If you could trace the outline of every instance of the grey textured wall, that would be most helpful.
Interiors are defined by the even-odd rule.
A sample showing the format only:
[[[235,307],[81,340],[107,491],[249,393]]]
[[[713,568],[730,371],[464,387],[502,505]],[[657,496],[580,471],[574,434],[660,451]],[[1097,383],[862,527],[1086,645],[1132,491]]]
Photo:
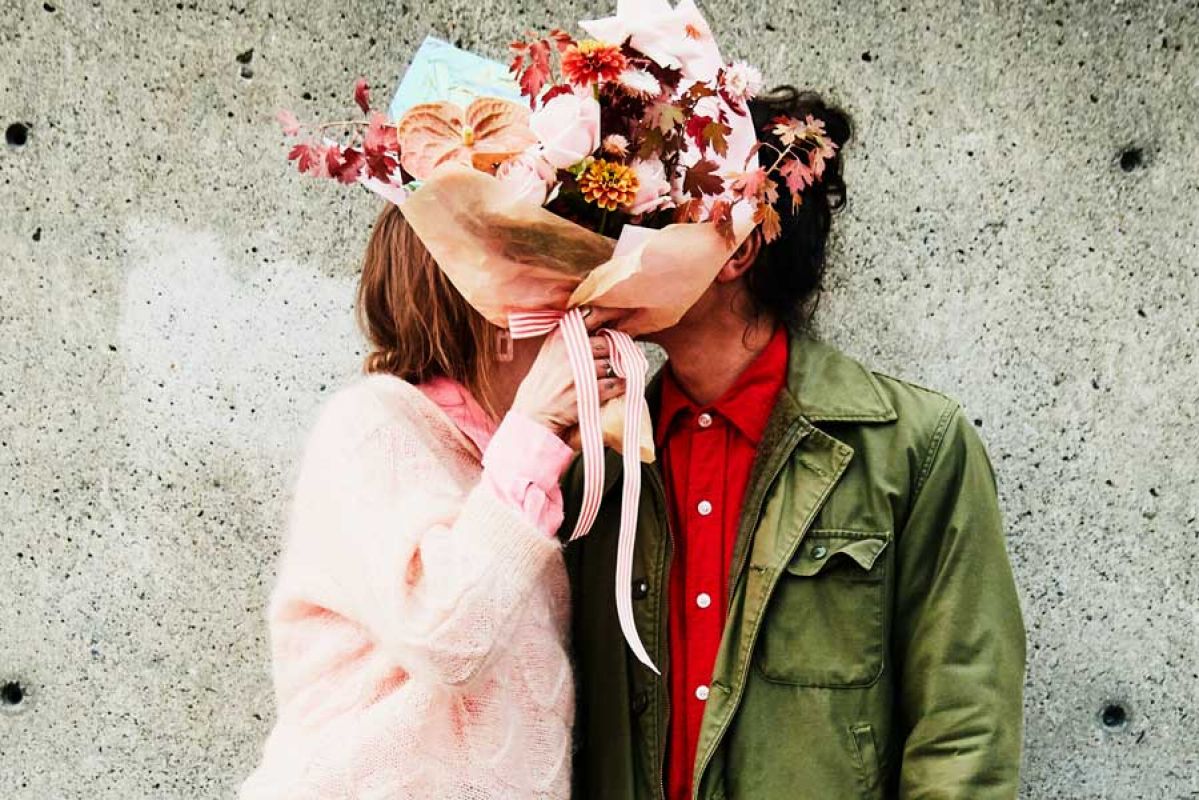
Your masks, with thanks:
[[[0,798],[227,798],[254,762],[273,713],[263,617],[296,450],[318,404],[356,371],[362,347],[350,320],[358,257],[379,201],[367,195],[291,174],[272,113],[281,104],[326,120],[347,110],[354,76],[390,88],[419,40],[430,31],[495,56],[519,30],[605,14],[609,6],[590,2],[145,2],[0,0],[0,210],[0,764]],[[1178,798],[1199,796],[1199,519],[1199,225],[1199,6],[1197,2],[782,2],[707,3],[728,55],[756,60],[770,78],[822,89],[856,116],[857,137],[847,154],[851,204],[842,216],[821,331],[880,370],[932,385],[963,400],[995,460],[1029,629],[1026,798]]]

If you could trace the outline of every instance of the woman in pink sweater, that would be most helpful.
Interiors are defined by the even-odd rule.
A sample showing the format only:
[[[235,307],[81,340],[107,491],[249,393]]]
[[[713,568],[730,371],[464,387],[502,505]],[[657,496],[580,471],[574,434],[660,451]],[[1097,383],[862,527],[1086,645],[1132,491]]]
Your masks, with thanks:
[[[380,214],[369,243],[358,293],[359,318],[372,347],[363,376],[328,399],[308,439],[295,489],[269,617],[277,716],[259,766],[241,785],[241,800],[337,800],[568,798],[574,685],[567,650],[568,590],[556,531],[563,518],[558,479],[574,453],[563,439],[577,422],[571,373],[560,334],[539,342],[513,342],[511,359],[500,358],[498,331],[471,309],[441,273],[394,205]],[[623,382],[610,378],[603,340],[592,338],[602,400],[620,394]],[[608,315],[598,309],[587,320],[595,327]]]

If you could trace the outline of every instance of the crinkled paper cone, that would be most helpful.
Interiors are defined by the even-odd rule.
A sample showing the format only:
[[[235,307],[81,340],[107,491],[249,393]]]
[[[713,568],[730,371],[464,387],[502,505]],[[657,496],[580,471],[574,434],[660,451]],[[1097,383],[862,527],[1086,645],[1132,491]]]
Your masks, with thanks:
[[[745,213],[734,213],[735,242],[726,242],[711,223],[675,224],[658,230],[625,225],[617,242],[530,203],[511,199],[509,190],[495,177],[460,164],[445,164],[400,205],[406,219],[460,294],[490,322],[506,329],[510,312],[566,309],[583,305],[635,310],[620,328],[635,337],[674,325],[710,285],[718,271],[754,227]],[[622,442],[624,397],[608,402],[602,411],[605,443],[619,450]],[[647,463],[655,459],[648,409],[644,409],[640,454]]]

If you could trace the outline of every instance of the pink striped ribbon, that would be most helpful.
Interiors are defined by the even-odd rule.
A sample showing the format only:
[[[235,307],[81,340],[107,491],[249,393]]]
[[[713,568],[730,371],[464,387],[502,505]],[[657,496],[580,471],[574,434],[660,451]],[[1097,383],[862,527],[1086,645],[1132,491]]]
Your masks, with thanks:
[[[624,475],[615,582],[616,604],[620,626],[626,641],[637,658],[650,669],[658,673],[641,640],[634,624],[631,595],[633,554],[641,485],[640,447],[647,365],[644,354],[626,333],[602,328],[598,333],[608,340],[612,369],[616,375],[626,380],[626,400],[622,450]],[[517,312],[509,315],[509,332],[513,339],[533,338],[549,334],[557,327],[562,330],[575,381],[584,469],[583,501],[571,541],[586,535],[594,523],[601,502],[604,473],[603,441],[598,386],[588,332],[581,311],[577,308],[567,311],[541,311]]]

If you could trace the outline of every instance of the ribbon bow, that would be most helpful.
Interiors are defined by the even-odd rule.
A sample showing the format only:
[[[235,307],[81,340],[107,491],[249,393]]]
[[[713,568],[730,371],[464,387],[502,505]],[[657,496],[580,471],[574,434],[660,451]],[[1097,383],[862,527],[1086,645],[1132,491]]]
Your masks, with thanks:
[[[616,375],[626,380],[626,401],[622,453],[624,473],[615,583],[616,601],[619,623],[626,642],[640,661],[659,675],[640,638],[634,624],[630,589],[637,517],[641,487],[640,444],[642,413],[648,365],[643,353],[626,333],[602,328],[598,333],[606,338],[609,345],[611,366]],[[509,331],[513,339],[534,338],[548,334],[558,327],[562,331],[575,382],[584,469],[584,484],[582,505],[570,542],[586,535],[594,523],[601,502],[604,473],[603,443],[598,386],[594,376],[593,358],[583,315],[577,307],[568,311],[544,311],[516,312],[509,315]]]

